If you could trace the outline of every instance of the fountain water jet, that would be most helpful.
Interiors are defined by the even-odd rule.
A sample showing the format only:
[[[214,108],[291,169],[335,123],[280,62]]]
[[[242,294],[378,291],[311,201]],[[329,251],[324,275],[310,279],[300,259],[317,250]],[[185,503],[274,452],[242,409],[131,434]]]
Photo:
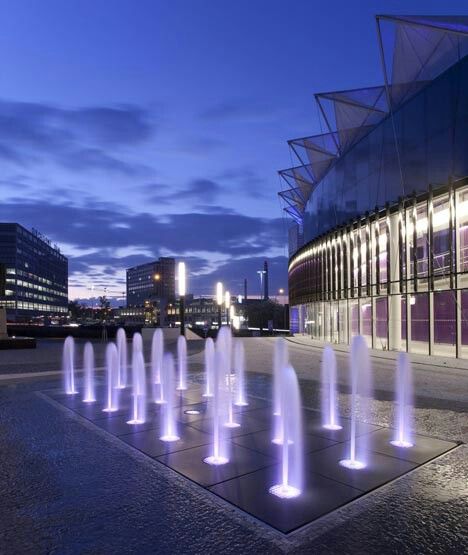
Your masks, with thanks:
[[[281,416],[281,372],[286,367],[289,362],[288,349],[286,340],[281,337],[276,339],[274,347],[274,357],[273,361],[274,371],[273,396],[273,435],[272,442],[281,445],[283,442],[283,420]]]
[[[211,465],[222,465],[229,462],[228,449],[228,445],[223,424],[225,420],[225,416],[224,412],[226,391],[225,392],[226,383],[225,379],[226,373],[226,355],[223,344],[217,342],[215,356],[215,365],[213,375],[213,398],[212,405],[213,433],[212,454],[204,459],[204,462]]]
[[[118,354],[116,345],[113,343],[109,343],[106,348],[106,363],[107,385],[107,404],[103,411],[104,412],[114,412],[118,411],[118,389],[116,388],[118,379]]]
[[[413,446],[412,435],[412,419],[413,397],[412,371],[409,356],[403,352],[398,354],[396,378],[397,423],[395,437],[390,443],[397,447],[408,448]]]
[[[65,339],[63,349],[62,364],[65,386],[65,390],[68,395],[73,395],[78,393],[75,383],[75,370],[74,366],[75,354],[75,346],[74,337],[69,336]]]
[[[352,341],[350,357],[351,377],[351,420],[350,443],[349,458],[340,461],[340,465],[350,469],[358,470],[366,467],[367,447],[367,434],[364,434],[361,439],[359,458],[356,452],[356,433],[358,402],[361,415],[365,421],[368,411],[369,398],[371,393],[371,367],[369,353],[365,338],[361,336],[355,336]]]
[[[162,365],[164,350],[164,339],[162,330],[158,327],[153,334],[151,353],[151,368],[153,399],[155,403],[161,403],[161,379]]]
[[[138,350],[138,341],[137,343],[137,349],[132,358],[132,396],[133,400],[132,407],[132,418],[126,423],[133,425],[145,423],[146,419],[146,381],[145,364],[142,350]]]
[[[234,404],[237,406],[248,406],[245,391],[245,353],[244,346],[241,340],[237,339],[235,343],[234,350],[234,365],[236,377],[236,400]]]
[[[223,381],[227,388],[225,397],[225,401],[227,408],[227,421],[223,424],[229,428],[233,428],[240,427],[240,424],[234,420],[233,401],[234,401],[233,388],[232,361],[232,336],[231,329],[227,326],[222,326],[218,333],[216,349],[219,348],[224,355],[224,377]]]
[[[333,348],[327,344],[323,351],[323,355],[321,371],[322,385],[322,427],[331,430],[338,430],[342,429],[342,426],[338,424],[337,413],[337,404],[336,377],[337,367],[335,354]]]
[[[296,374],[292,366],[288,364],[280,371],[279,381],[280,393],[280,410],[283,421],[283,434],[280,479],[279,483],[269,488],[268,492],[281,498],[293,498],[298,496],[302,493],[304,477],[303,466],[302,412],[299,386]]]
[[[177,390],[183,391],[187,389],[187,345],[185,336],[179,335],[177,342],[177,351],[178,373],[178,383]]]
[[[84,349],[84,379],[85,393],[84,397],[83,402],[88,403],[92,403],[96,401],[95,393],[94,380],[94,351],[93,346],[91,342],[86,342]]]
[[[205,364],[205,392],[202,397],[213,397],[213,377],[215,358],[215,350],[214,343],[212,338],[207,338],[205,342],[205,350],[204,354]]]
[[[118,328],[116,336],[116,340],[118,355],[118,376],[117,389],[124,389],[127,385],[127,367],[128,363],[127,356],[127,340],[125,330],[122,328]]]
[[[161,440],[167,442],[172,442],[180,439],[177,433],[177,425],[174,410],[175,384],[174,373],[174,360],[172,354],[166,353],[163,358],[162,373],[162,378],[161,383],[164,390],[164,396],[165,402],[162,408],[162,417],[161,421],[162,425],[162,434],[160,437]]]
[[[133,334],[132,343],[132,357],[138,352],[143,352],[143,342],[142,335],[137,332]]]

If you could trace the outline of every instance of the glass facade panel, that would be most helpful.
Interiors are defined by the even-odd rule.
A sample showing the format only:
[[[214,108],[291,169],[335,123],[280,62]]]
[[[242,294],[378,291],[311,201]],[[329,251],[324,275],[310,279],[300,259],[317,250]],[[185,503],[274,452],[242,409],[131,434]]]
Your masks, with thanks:
[[[384,350],[388,350],[388,304],[387,297],[381,297],[375,299],[376,308],[375,309],[375,315],[376,320],[375,325],[375,348]]]
[[[433,299],[434,345],[433,354],[441,356],[456,356],[456,298],[453,290],[442,291],[434,292]]]
[[[444,183],[450,175],[468,176],[468,118],[467,110],[460,107],[468,105],[468,58],[464,57],[405,103],[390,117],[385,119],[365,136],[334,164],[317,186],[307,205],[304,217],[304,241],[307,242],[346,222],[359,217],[376,207],[383,208],[387,202],[394,203],[414,191],[418,194],[427,192],[429,183]],[[396,154],[394,128],[398,139],[399,161]]]

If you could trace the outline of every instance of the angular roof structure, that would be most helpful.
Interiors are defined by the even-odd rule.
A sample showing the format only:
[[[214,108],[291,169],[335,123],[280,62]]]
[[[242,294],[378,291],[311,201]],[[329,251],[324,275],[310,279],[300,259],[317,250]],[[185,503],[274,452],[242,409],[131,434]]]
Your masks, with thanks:
[[[285,211],[300,224],[308,200],[318,184],[338,159],[385,119],[444,71],[468,54],[468,16],[397,16],[377,15],[376,19],[384,78],[384,85],[359,89],[319,93],[314,96],[318,107],[328,129],[328,133],[287,141],[302,165],[279,171],[280,176],[290,188],[279,193],[286,204]]]

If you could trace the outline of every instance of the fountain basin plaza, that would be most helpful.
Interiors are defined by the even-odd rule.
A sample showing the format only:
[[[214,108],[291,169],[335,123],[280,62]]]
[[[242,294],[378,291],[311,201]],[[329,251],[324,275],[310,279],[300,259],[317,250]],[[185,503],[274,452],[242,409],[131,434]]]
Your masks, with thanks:
[[[322,376],[322,401],[315,407],[304,407],[295,371],[287,352],[287,341],[278,339],[272,361],[275,379],[272,397],[249,394],[243,374],[244,365],[249,371],[249,362],[228,329],[223,328],[214,346],[209,339],[204,357],[206,367],[203,373],[191,374],[185,347],[176,349],[184,358],[181,364],[164,353],[160,378],[163,400],[145,395],[154,385],[154,366],[147,361],[145,372],[141,337],[134,336],[129,381],[126,388],[119,389],[119,400],[114,412],[104,412],[111,396],[110,383],[118,387],[118,357],[116,347],[108,347],[108,374],[97,378],[93,386],[96,403],[83,402],[90,389],[90,377],[98,374],[89,370],[89,353],[84,382],[75,373],[73,354],[77,350],[69,338],[64,344],[64,389],[46,392],[47,397],[60,405],[69,413],[145,455],[156,465],[162,465],[174,472],[173,479],[181,475],[213,495],[212,501],[215,507],[221,498],[282,534],[289,534],[414,470],[457,446],[455,442],[415,434],[404,426],[410,426],[412,409],[411,366],[407,358],[401,356],[396,369],[396,409],[391,428],[372,423],[367,409],[372,395],[370,358],[364,338],[356,337],[353,342],[350,361],[351,407],[350,418],[339,415],[336,370],[333,351],[328,347],[324,355],[330,367]],[[183,389],[178,388],[181,374],[174,371],[176,367],[183,369]],[[411,438],[412,443],[397,444],[397,438]],[[136,407],[136,394],[145,407]],[[153,340],[152,359],[156,356]],[[185,378],[185,364],[189,370]],[[236,368],[241,363],[242,373]]]

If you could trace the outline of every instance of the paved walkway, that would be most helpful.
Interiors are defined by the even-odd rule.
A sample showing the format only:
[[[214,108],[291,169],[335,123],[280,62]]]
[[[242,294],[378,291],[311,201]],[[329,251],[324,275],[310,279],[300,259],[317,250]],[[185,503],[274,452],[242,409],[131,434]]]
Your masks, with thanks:
[[[465,445],[346,507],[310,527],[285,538],[199,489],[188,481],[157,467],[140,454],[38,395],[40,390],[61,385],[59,379],[47,376],[17,380],[11,379],[0,388],[0,551],[7,554],[28,553],[139,553],[269,554],[282,553],[415,553],[450,554],[467,552],[468,449]],[[458,370],[434,368],[428,365],[414,365],[417,400],[415,421],[418,432],[468,442],[467,396],[468,374]],[[246,349],[249,391],[264,398],[270,395],[273,340],[268,338],[243,339]],[[290,342],[290,356],[300,378],[304,404],[317,408],[319,398],[320,350],[311,346]],[[373,359],[376,396],[368,421],[390,426],[393,421],[392,387],[394,372],[392,362]],[[15,363],[27,372],[37,370],[37,363],[56,371],[60,355],[60,346],[50,346],[37,349],[39,363],[33,351],[16,356]],[[346,356],[338,353],[341,414],[349,413],[348,382]],[[193,380],[201,380],[202,353],[194,353],[189,357]],[[0,372],[8,372],[9,365],[0,357]]]

